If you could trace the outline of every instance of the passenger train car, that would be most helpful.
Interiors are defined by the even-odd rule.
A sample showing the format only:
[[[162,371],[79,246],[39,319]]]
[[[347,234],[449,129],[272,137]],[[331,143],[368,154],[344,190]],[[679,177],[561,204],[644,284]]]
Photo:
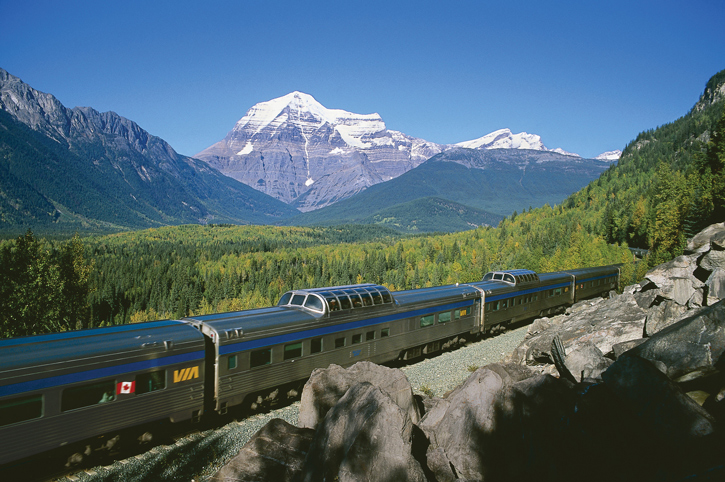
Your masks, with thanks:
[[[0,340],[0,465],[63,446],[72,462],[98,449],[111,446],[121,438],[145,437],[150,422],[196,420],[204,413],[224,413],[231,407],[294,394],[314,369],[335,363],[345,367],[363,359],[379,363],[411,359],[438,351],[476,335],[516,322],[555,312],[582,299],[603,295],[618,287],[620,270],[617,265],[541,274],[526,270],[511,270],[488,273],[480,282],[394,292],[375,284],[296,290],[284,294],[276,307],[61,333]]]

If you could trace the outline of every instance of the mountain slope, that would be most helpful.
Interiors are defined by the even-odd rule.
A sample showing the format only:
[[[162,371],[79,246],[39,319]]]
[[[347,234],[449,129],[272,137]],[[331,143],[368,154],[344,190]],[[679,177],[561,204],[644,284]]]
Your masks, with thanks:
[[[516,210],[520,211],[529,207],[557,203],[600,175],[610,164],[549,152],[504,149],[480,150],[458,148],[438,154],[416,168],[390,181],[373,186],[357,195],[316,211],[306,213],[291,219],[290,223],[309,225],[334,221],[345,222],[370,222],[373,218],[385,219],[381,211],[421,199],[434,197],[487,212],[487,222],[473,224],[496,224],[498,220]],[[441,227],[431,230],[445,230]]]
[[[0,201],[3,224],[20,225],[78,222],[89,227],[147,227],[160,225],[203,222],[270,223],[296,213],[294,209],[222,174],[201,161],[177,154],[166,142],[149,134],[134,123],[112,112],[101,113],[87,107],[67,109],[51,95],[36,91],[0,68]]]
[[[338,109],[327,109],[308,94],[293,92],[285,96],[255,105],[236,124],[223,140],[195,155],[226,174],[276,198],[293,205],[304,211],[316,209],[353,195],[370,186],[399,175],[416,166],[441,150],[438,145],[397,132],[388,130],[378,114],[356,114]]]
[[[337,109],[328,109],[307,94],[295,91],[285,96],[255,105],[236,124],[223,140],[195,155],[228,175],[306,212],[320,209],[355,195],[374,185],[393,179],[416,167],[435,154],[460,147],[484,150],[505,148],[509,150],[523,149],[535,156],[535,152],[545,154],[552,152],[579,157],[558,149],[551,150],[545,147],[539,136],[525,133],[514,134],[508,129],[502,129],[475,140],[452,145],[437,144],[409,136],[397,131],[388,130],[379,114],[356,114]]]
[[[711,223],[722,222],[725,209],[725,103],[725,69],[709,79],[699,100],[687,114],[674,121],[641,133],[627,145],[618,163],[584,188],[570,196],[555,210],[538,209],[501,223],[501,231],[526,248],[549,247],[561,242],[562,235],[571,237],[582,231],[601,238],[608,244],[626,243],[630,246],[649,250],[648,263],[653,266],[682,254],[686,239]],[[532,236],[533,225],[539,233]],[[692,303],[702,303],[694,297]]]

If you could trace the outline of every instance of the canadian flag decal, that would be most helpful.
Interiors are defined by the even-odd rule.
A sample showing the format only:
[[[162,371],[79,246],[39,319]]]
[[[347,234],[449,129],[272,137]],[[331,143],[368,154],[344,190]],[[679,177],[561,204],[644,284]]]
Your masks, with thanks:
[[[135,381],[131,381],[133,382],[121,382],[117,384],[117,394],[130,394],[135,392]]]

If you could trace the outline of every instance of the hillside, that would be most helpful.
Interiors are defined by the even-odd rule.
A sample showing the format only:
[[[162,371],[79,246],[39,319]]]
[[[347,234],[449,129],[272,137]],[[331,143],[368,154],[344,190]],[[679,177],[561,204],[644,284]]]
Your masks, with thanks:
[[[538,258],[541,253],[549,253],[548,262],[557,265],[569,250],[565,248],[572,236],[591,236],[611,244],[622,244],[649,250],[648,264],[654,266],[682,254],[686,239],[705,226],[725,219],[725,70],[711,77],[699,100],[686,115],[670,123],[642,133],[626,147],[618,164],[612,166],[598,178],[554,208],[544,207],[507,218],[499,226],[499,242],[503,245],[515,244],[521,248],[521,256]]]
[[[416,226],[419,231],[447,231],[470,229],[470,224],[486,224],[495,226],[502,217],[535,206],[558,203],[600,175],[610,163],[541,151],[506,149],[478,150],[458,148],[438,154],[419,166],[392,180],[372,186],[357,195],[316,211],[305,213],[289,220],[289,224],[311,225],[344,222],[379,223],[388,218],[390,210],[396,211],[397,224],[401,226]],[[440,224],[425,218],[428,209],[415,206],[424,199],[432,197],[444,199],[450,203],[448,214],[442,214],[443,204],[438,209]],[[478,216],[456,224],[446,222],[445,218],[459,218],[463,209]]]
[[[31,225],[36,231],[113,230],[190,223],[225,222],[240,224],[273,222],[296,213],[294,209],[222,174],[201,161],[178,154],[164,141],[147,133],[136,124],[112,112],[101,113],[87,107],[67,109],[51,95],[36,91],[0,68],[0,231],[21,232]]]

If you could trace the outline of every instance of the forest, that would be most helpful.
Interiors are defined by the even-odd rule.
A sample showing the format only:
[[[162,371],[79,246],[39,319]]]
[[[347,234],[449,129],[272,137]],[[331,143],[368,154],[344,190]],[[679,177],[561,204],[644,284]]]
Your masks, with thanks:
[[[686,239],[711,223],[725,221],[725,102],[720,91],[725,78],[725,70],[712,78],[698,104],[686,115],[672,123],[640,134],[625,150],[619,162],[586,187],[556,206],[546,205],[504,218],[496,228],[488,227],[448,234],[406,235],[382,226],[290,227],[211,225],[188,225],[65,240],[37,239],[30,230],[24,236],[0,242],[0,336],[9,337],[237,310],[274,305],[281,294],[293,288],[330,286],[367,282],[383,284],[393,291],[479,280],[487,270],[525,268],[539,272],[622,263],[622,286],[639,281],[649,268],[682,254]],[[649,256],[639,263],[634,260],[628,246],[649,249]]]

